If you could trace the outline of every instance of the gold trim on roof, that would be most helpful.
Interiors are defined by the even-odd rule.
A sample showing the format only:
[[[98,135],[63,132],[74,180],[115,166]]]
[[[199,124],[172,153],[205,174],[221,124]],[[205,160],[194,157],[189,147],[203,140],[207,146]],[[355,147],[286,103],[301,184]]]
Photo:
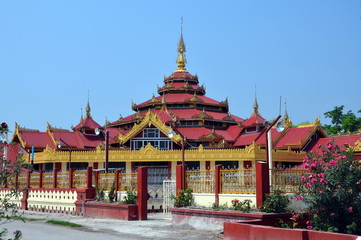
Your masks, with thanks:
[[[153,113],[150,111],[148,111],[144,118],[139,124],[135,124],[129,133],[125,135],[120,134],[118,135],[118,139],[120,144],[123,144],[130,140],[130,139],[134,137],[146,127],[152,125],[158,129],[164,134],[167,135],[168,131],[173,129],[164,124],[160,119],[158,115]],[[182,138],[179,134],[174,134],[173,138],[172,139],[173,141],[179,144],[180,143]]]

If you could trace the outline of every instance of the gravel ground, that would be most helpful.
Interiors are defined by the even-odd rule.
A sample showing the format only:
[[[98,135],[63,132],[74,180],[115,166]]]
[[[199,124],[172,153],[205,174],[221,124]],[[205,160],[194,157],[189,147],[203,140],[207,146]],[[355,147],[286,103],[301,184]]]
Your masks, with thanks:
[[[25,211],[23,217],[40,219],[42,220],[29,222],[15,221],[4,224],[1,228],[7,228],[10,234],[16,230],[21,230],[23,234],[23,240],[31,239],[44,240],[53,239],[51,240],[64,239],[82,239],[93,240],[105,238],[108,240],[117,239],[127,239],[131,240],[150,239],[178,239],[182,240],[203,239],[223,239],[223,235],[219,231],[201,230],[188,225],[180,225],[172,224],[171,220],[162,218],[162,214],[148,214],[148,220],[144,221],[129,221],[110,219],[93,218],[76,216],[62,214]],[[79,228],[75,228],[53,225],[45,222],[49,220],[61,220],[79,224],[84,227]]]

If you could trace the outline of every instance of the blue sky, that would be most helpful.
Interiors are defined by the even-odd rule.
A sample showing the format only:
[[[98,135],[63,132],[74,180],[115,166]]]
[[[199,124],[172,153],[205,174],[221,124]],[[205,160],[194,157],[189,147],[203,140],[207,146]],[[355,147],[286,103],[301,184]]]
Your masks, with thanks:
[[[89,91],[92,117],[103,126],[106,116],[110,122],[117,120],[120,114],[126,116],[132,113],[131,102],[140,103],[151,98],[152,94],[157,94],[157,85],[162,87],[164,75],[168,76],[176,69],[177,45],[180,33],[180,18],[184,19],[183,34],[187,49],[187,70],[192,74],[198,74],[200,82],[205,84],[208,97],[222,102],[228,96],[231,113],[247,119],[252,112],[256,85],[260,113],[269,120],[278,116],[280,95],[287,103],[288,113],[295,124],[306,121],[313,121],[320,115],[322,123],[328,123],[323,117],[324,112],[332,110],[334,106],[345,105],[345,109],[355,112],[360,109],[361,69],[361,2],[357,0],[315,0],[296,1],[292,0],[226,1],[78,1],[0,1],[0,75],[2,104],[0,122],[7,122],[13,131],[15,121],[23,127],[45,130],[47,121],[53,126],[68,129],[79,122],[82,108],[84,113]]]

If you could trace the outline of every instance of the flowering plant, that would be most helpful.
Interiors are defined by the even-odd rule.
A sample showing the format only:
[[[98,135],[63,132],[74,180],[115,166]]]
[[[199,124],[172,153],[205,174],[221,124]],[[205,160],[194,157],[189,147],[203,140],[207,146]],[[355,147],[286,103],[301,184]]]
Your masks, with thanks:
[[[272,193],[266,194],[266,200],[263,202],[260,210],[263,212],[267,212],[268,213],[272,212],[277,213],[284,212],[289,204],[290,204],[290,201],[288,197],[283,194],[286,192],[279,190],[274,190]]]
[[[252,201],[250,199],[246,199],[242,201],[238,200],[239,199],[236,199],[232,200],[232,206],[233,210],[240,211],[248,213],[250,212],[252,208],[251,209],[251,205]]]
[[[309,172],[301,178],[303,185],[301,188],[302,195],[296,198],[299,200],[305,199],[309,204],[308,214],[310,219],[307,223],[307,228],[310,229],[355,234],[361,234],[361,161],[353,159],[353,149],[343,150],[332,142],[330,142],[325,146],[318,145],[318,151],[310,152],[304,159],[303,165]]]

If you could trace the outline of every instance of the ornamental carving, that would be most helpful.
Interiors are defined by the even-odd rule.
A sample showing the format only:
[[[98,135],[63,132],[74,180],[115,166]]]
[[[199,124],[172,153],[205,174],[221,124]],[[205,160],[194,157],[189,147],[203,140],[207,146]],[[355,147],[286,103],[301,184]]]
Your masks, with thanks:
[[[154,103],[152,104],[156,103],[160,103],[162,101],[158,99],[153,95],[152,98],[147,102],[150,103]]]
[[[213,128],[210,133],[211,134],[206,135],[202,135],[199,139],[200,140],[207,141],[218,142],[224,139],[223,136],[217,134]]]
[[[145,117],[141,115],[139,111],[131,118],[134,120],[138,120],[138,121],[143,119]]]
[[[148,144],[144,147],[139,150],[140,153],[145,154],[154,155],[152,154],[157,154],[158,150],[158,149],[153,146],[149,141]]]
[[[123,117],[122,118],[122,114],[119,114],[120,116],[118,120],[118,122],[124,122],[125,121]]]
[[[164,134],[167,135],[167,132],[173,128],[169,127],[162,122],[157,114],[155,114],[150,111],[149,110],[143,119],[139,124],[134,124],[132,130],[125,135],[120,134],[118,135],[118,139],[120,144],[124,144],[125,143],[135,136],[140,132],[146,127],[148,127],[152,125],[158,129]],[[174,134],[172,140],[177,143],[180,143],[182,138],[179,134]]]
[[[190,98],[185,101],[187,102],[191,102],[196,103],[198,102],[201,103],[205,102],[201,99],[195,94],[194,93],[193,97]]]
[[[211,115],[207,114],[203,108],[203,111],[201,113],[193,115],[192,118],[195,119],[214,119]]]
[[[228,115],[223,118],[223,120],[228,121],[235,121],[235,119],[231,116],[232,115],[228,113]]]
[[[254,143],[244,149],[233,148],[229,149],[206,149],[201,145],[196,149],[185,149],[186,161],[266,161],[266,151]],[[181,150],[158,150],[152,146],[146,147],[139,151],[129,150],[109,150],[109,162],[142,162],[181,161]],[[50,149],[35,153],[34,164],[54,162],[69,162],[69,153],[66,151],[53,151]],[[104,162],[104,151],[99,148],[92,151],[76,151],[72,152],[72,155],[74,162]],[[302,162],[306,152],[289,152],[286,150],[278,150],[272,153],[273,161],[290,162]]]

